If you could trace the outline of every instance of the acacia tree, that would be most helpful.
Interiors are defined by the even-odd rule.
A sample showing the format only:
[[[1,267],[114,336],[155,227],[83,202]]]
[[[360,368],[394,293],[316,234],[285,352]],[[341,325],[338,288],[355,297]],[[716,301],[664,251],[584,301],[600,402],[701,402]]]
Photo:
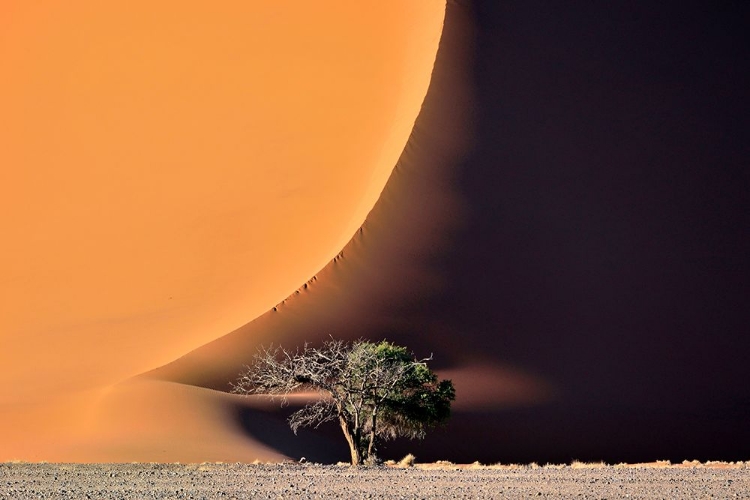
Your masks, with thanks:
[[[301,350],[289,351],[282,348],[261,348],[252,365],[247,367],[233,386],[233,392],[241,394],[262,394],[285,399],[291,393],[314,390],[320,394],[320,398],[289,416],[289,425],[296,434],[299,428],[309,426],[316,427],[327,421],[337,420],[349,446],[352,465],[377,462],[377,446],[380,441],[399,437],[422,438],[430,427],[443,422],[450,416],[450,403],[456,398],[451,380],[440,380],[426,365],[433,358],[417,359],[403,347],[384,341],[376,343],[360,340],[350,343],[338,340],[328,340],[320,347],[304,346]]]

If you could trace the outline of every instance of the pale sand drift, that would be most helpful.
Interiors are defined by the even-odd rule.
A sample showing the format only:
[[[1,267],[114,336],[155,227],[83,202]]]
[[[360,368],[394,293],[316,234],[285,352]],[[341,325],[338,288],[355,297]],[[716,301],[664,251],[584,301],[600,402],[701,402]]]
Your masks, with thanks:
[[[232,412],[254,404],[226,394],[167,383],[119,384],[224,335],[271,308],[316,273],[341,250],[372,208],[404,147],[427,90],[442,27],[445,3],[437,0],[407,2],[226,2],[213,7],[201,2],[131,2],[120,6],[81,0],[58,6],[5,1],[0,9],[3,37],[0,54],[5,76],[0,83],[0,166],[0,209],[9,216],[0,220],[0,322],[2,378],[0,385],[0,459],[76,461],[165,460],[242,460],[282,458],[281,454],[246,437]]]

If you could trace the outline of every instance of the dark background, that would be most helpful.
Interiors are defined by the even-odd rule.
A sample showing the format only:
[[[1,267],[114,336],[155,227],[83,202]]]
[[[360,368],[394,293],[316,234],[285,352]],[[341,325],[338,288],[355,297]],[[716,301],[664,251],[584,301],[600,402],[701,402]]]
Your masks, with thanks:
[[[529,369],[559,387],[559,400],[543,406],[497,412],[457,415],[450,427],[476,443],[475,450],[457,449],[455,460],[566,461],[572,458],[638,462],[655,459],[748,459],[750,455],[750,355],[748,291],[750,245],[748,105],[748,37],[750,30],[748,2],[559,2],[482,0],[452,3],[471,12],[477,27],[474,68],[476,143],[460,167],[459,186],[470,215],[457,237],[462,245],[439,264],[448,285],[441,299],[432,302],[434,313],[456,329],[487,334],[473,336],[500,360]],[[451,439],[446,437],[425,443],[423,453],[435,453]],[[484,446],[489,428],[500,434],[491,450]]]

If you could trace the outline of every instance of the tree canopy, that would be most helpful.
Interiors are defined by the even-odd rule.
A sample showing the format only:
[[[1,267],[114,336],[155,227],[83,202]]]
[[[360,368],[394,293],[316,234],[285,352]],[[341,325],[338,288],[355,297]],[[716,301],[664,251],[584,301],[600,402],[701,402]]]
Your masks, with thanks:
[[[279,347],[261,349],[250,366],[242,373],[233,387],[233,392],[243,394],[261,394],[283,397],[292,393],[313,390],[320,393],[319,399],[295,412],[289,417],[289,425],[295,433],[303,426],[317,427],[326,421],[337,421],[349,445],[352,465],[377,462],[377,447],[379,442],[397,437],[422,438],[430,427],[446,421],[450,415],[450,406],[456,395],[451,380],[440,380],[426,365],[432,358],[418,359],[405,348],[386,341],[376,343],[360,340],[350,343],[338,340],[328,340],[320,348],[307,345],[296,351],[289,351]]]

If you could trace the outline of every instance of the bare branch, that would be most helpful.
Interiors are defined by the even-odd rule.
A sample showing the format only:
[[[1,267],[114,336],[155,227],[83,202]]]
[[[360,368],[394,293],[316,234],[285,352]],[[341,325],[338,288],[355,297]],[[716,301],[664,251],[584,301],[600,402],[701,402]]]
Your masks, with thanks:
[[[322,399],[312,404],[310,404],[295,412],[289,417],[288,421],[292,430],[296,435],[300,427],[309,427],[318,428],[322,423],[336,419],[337,415],[336,406],[334,401]]]

